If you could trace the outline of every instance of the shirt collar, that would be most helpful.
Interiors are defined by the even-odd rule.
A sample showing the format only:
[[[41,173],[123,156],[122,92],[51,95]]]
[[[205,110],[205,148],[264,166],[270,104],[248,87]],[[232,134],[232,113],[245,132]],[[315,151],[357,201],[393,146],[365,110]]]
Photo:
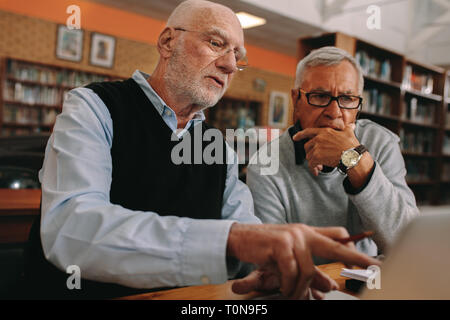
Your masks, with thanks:
[[[146,95],[155,107],[158,112],[161,116],[164,116],[166,110],[170,110],[174,115],[174,112],[164,101],[156,92],[151,86],[148,81],[150,75],[139,70],[135,70],[132,76],[133,80],[141,87]],[[200,110],[200,111],[196,112],[192,120],[195,121],[201,121],[205,120],[204,112]]]
[[[295,161],[296,165],[302,165],[304,162],[306,155],[306,153],[304,149],[304,144],[305,144],[307,140],[303,140],[297,141],[292,140],[293,136],[298,132],[302,130],[299,119],[294,125],[288,129],[291,139],[294,145],[294,149]]]

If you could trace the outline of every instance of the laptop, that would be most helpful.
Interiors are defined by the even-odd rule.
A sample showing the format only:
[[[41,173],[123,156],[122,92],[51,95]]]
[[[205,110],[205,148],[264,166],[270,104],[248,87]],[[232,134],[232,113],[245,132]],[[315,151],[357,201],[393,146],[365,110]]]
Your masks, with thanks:
[[[365,285],[360,298],[364,300],[380,299],[387,300],[398,300],[431,299],[435,300],[450,299],[450,213],[445,213],[420,216],[416,218],[404,228],[392,246],[387,252],[386,257],[381,268],[379,288],[368,289]]]

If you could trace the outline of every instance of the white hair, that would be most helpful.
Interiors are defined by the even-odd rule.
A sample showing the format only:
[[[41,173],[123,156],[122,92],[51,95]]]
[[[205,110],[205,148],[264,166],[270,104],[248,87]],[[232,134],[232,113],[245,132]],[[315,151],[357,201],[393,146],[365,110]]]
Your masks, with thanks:
[[[338,64],[344,60],[349,61],[355,68],[357,72],[358,76],[358,93],[362,94],[364,85],[364,81],[363,72],[359,64],[354,57],[344,50],[331,46],[327,46],[319,49],[314,50],[310,53],[298,63],[296,71],[295,87],[298,88],[300,87],[303,81],[304,72],[310,67],[313,67],[323,65],[329,66]]]

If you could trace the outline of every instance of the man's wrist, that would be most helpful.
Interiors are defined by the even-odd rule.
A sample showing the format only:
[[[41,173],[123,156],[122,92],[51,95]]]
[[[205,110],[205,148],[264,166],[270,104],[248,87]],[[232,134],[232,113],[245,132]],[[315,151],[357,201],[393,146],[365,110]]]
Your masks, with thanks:
[[[372,170],[374,165],[374,161],[369,152],[363,152],[362,156],[357,165],[347,170],[347,174],[349,181],[356,190],[365,184]]]

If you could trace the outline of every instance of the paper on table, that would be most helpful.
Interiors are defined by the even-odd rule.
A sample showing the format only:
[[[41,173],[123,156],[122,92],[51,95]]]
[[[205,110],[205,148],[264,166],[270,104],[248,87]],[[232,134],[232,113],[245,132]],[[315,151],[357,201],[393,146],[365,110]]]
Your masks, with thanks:
[[[350,278],[365,282],[366,282],[375,271],[374,270],[366,269],[349,269],[343,268],[340,274],[341,276]]]

